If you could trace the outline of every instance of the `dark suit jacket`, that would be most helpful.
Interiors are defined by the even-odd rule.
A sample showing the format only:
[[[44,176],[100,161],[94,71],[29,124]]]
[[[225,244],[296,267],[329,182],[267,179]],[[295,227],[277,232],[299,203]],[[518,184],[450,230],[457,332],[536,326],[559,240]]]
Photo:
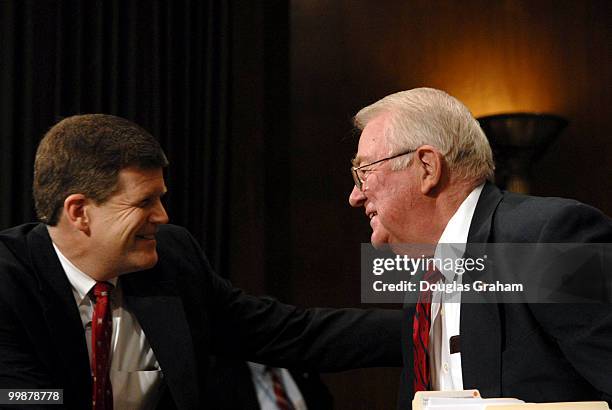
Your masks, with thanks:
[[[460,315],[461,358],[464,389],[479,389],[483,397],[513,397],[532,402],[563,401],[612,400],[612,304],[495,304],[463,303]],[[540,198],[504,192],[487,182],[480,196],[469,231],[468,243],[612,243],[612,221],[598,210],[576,201],[558,198]],[[413,394],[412,326],[403,326],[404,371],[400,385],[398,408],[409,409]],[[413,305],[405,308],[405,323],[410,325],[415,311]]]
[[[208,262],[193,238],[183,228],[167,225],[161,227],[157,236],[159,261],[153,269],[120,276],[125,304],[135,315],[144,331],[162,369],[167,389],[159,408],[197,409],[206,408],[205,387],[210,353],[266,363],[273,366],[331,371],[357,367],[400,365],[401,360],[400,333],[401,312],[316,309],[303,310],[271,300],[248,296],[212,272]],[[63,388],[65,408],[81,410],[91,408],[91,381],[88,354],[82,325],[68,280],[54,251],[46,227],[39,224],[27,224],[0,233],[0,388]]]
[[[214,357],[211,362],[210,373],[206,396],[211,408],[218,410],[259,410],[260,408],[250,368],[245,361],[218,357]],[[299,389],[309,410],[330,410],[334,407],[332,397],[327,388],[322,382],[318,374],[309,372],[290,370],[291,375]]]

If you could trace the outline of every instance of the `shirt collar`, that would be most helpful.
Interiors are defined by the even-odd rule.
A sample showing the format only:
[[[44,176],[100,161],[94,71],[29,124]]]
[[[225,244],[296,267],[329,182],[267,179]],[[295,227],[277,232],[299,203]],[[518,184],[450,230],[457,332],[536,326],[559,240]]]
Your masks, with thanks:
[[[72,287],[73,292],[77,305],[81,304],[90,291],[96,284],[96,280],[95,280],[79,269],[67,258],[63,255],[55,243],[52,244],[69,281]],[[117,283],[117,277],[107,280],[115,287]]]

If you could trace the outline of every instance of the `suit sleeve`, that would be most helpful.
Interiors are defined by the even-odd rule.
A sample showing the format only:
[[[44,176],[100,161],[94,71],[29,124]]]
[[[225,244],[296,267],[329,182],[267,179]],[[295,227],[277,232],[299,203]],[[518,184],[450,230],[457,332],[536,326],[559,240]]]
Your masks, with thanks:
[[[317,308],[304,309],[282,303],[270,298],[261,298],[248,295],[214,273],[198,245],[189,234],[182,235],[183,248],[189,249],[188,255],[194,255],[190,269],[198,272],[200,285],[212,325],[211,333],[213,353],[264,363],[279,367],[321,371],[337,371],[353,368],[383,366],[402,366],[401,341],[401,311],[386,310],[330,309]]]

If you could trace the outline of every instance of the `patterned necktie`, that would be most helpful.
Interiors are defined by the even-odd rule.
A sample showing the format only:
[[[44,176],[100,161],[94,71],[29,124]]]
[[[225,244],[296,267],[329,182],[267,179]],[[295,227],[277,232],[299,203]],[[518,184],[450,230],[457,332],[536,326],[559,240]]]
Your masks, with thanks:
[[[278,369],[271,367],[267,367],[266,369],[269,373],[271,377],[275,396],[276,404],[279,410],[292,410],[293,407],[278,373]]]
[[[430,390],[429,352],[429,338],[431,318],[431,308],[432,290],[427,290],[419,293],[415,313],[413,320],[413,339],[414,381],[413,385],[414,392]],[[435,268],[426,272],[422,280],[432,284],[438,282],[442,277],[441,273]]]
[[[93,296],[95,304],[92,321],[92,330],[91,339],[92,349],[93,403],[93,410],[113,410],[113,400],[111,383],[109,374],[110,366],[110,350],[112,331],[112,317],[110,303],[110,294],[114,286],[107,282],[97,282],[93,289]]]

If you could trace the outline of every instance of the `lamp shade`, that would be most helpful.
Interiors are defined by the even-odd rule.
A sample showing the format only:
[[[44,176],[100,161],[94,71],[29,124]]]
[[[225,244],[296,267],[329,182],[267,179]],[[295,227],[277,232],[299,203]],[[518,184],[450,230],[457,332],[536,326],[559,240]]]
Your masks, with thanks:
[[[509,113],[481,117],[477,119],[490,142],[495,158],[497,171],[496,178],[498,184],[506,189],[522,192],[528,192],[528,182],[531,165],[541,157],[546,150],[568,124],[567,120],[559,116],[551,114],[525,113]]]

